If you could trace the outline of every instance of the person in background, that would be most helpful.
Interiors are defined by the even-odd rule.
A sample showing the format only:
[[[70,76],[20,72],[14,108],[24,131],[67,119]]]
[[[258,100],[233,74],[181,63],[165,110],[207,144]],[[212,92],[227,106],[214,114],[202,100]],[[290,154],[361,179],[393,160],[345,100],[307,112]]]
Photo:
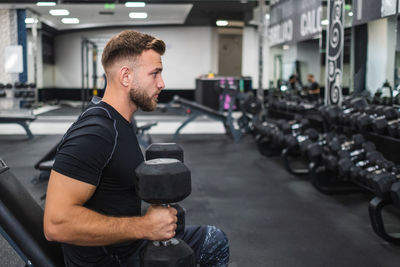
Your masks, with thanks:
[[[317,83],[313,74],[308,74],[307,78],[308,84],[309,82],[308,88],[308,92],[309,100],[317,103],[320,97],[320,87],[318,83]]]

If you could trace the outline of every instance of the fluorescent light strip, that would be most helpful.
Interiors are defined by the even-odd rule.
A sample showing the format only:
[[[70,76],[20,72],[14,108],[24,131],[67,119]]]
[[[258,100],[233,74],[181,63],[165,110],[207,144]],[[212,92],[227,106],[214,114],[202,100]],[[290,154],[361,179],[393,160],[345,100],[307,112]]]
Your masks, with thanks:
[[[126,2],[125,5],[125,7],[144,7],[146,6],[145,2]]]
[[[216,23],[217,26],[226,26],[230,23],[228,21],[224,20],[217,20]]]
[[[25,23],[27,24],[31,24],[39,22],[38,21],[38,20],[34,18],[28,18],[30,17],[26,18],[25,19]]]
[[[37,4],[35,5],[40,6],[56,6],[56,2],[37,2]]]
[[[146,19],[148,16],[148,14],[144,12],[130,12],[129,15],[130,18],[135,19]]]
[[[64,18],[60,21],[62,21],[62,23],[67,24],[77,24],[79,23],[79,19],[77,18]]]
[[[326,19],[321,21],[321,25],[326,25],[324,26],[329,25],[329,21],[330,20]]]
[[[70,14],[68,10],[64,9],[52,9],[54,10],[50,10],[49,13],[54,16],[66,16]]]

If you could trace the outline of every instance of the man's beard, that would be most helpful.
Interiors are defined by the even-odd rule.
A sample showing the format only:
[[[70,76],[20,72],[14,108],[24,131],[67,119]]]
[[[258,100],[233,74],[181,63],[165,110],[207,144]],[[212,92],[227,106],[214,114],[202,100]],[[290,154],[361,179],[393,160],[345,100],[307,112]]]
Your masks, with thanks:
[[[155,110],[157,105],[156,101],[154,101],[153,102],[152,97],[148,97],[145,93],[144,90],[139,90],[136,88],[132,88],[130,91],[130,97],[131,101],[135,103],[138,107],[144,111],[153,111]]]

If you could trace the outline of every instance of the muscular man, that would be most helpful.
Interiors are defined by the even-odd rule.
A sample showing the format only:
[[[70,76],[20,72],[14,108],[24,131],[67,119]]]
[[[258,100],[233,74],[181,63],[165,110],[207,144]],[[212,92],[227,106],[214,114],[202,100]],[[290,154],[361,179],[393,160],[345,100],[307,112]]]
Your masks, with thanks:
[[[308,94],[309,96],[309,100],[317,102],[320,96],[320,88],[318,83],[317,83],[313,74],[308,74],[307,79],[307,80],[309,84]]]
[[[98,103],[91,103],[67,132],[58,148],[48,186],[44,218],[44,230],[47,240],[62,242],[65,266],[139,266],[141,251],[148,240],[164,240],[175,236],[177,210],[170,207],[150,206],[145,215],[141,217],[141,202],[136,193],[134,183],[135,168],[144,160],[136,136],[130,123],[133,113],[139,108],[145,111],[151,111],[156,108],[158,95],[165,86],[161,74],[163,69],[161,57],[165,51],[165,44],[162,40],[128,29],[115,36],[107,43],[102,56],[102,62],[107,78],[107,87],[102,101]],[[197,262],[200,266],[227,266],[229,259],[229,250],[227,238],[221,230],[212,226],[188,226],[180,237],[194,249]]]

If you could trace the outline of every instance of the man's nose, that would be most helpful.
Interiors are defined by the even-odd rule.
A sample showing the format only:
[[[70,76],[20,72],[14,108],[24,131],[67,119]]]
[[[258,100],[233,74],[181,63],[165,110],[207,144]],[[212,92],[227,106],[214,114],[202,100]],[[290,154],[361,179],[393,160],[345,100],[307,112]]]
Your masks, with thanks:
[[[160,77],[158,81],[157,88],[161,90],[165,88],[165,85],[162,77]]]

